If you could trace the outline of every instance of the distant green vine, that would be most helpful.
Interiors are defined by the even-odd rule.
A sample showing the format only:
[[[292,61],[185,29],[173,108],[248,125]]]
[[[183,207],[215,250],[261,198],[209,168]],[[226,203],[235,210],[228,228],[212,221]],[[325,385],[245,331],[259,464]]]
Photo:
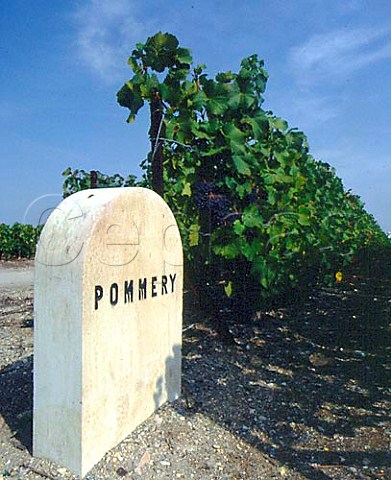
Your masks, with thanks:
[[[139,184],[135,175],[130,175],[126,178],[125,178],[118,174],[111,175],[104,174],[99,171],[88,172],[82,169],[77,169],[73,170],[69,167],[61,174],[64,178],[63,187],[63,196],[64,198],[78,191],[93,188],[100,188],[123,187],[135,186]]]
[[[36,245],[43,226],[41,225],[35,227],[31,225],[24,225],[19,223],[15,223],[11,226],[3,223],[0,226],[0,260],[7,260],[13,258],[30,258],[34,256],[36,249]]]

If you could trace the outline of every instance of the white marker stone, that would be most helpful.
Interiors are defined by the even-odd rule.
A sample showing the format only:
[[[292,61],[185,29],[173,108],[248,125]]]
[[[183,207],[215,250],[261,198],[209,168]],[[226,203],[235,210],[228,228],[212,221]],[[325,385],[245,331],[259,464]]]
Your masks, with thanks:
[[[84,476],[100,459],[167,400],[172,401],[179,397],[181,386],[181,345],[183,264],[181,239],[174,216],[164,201],[152,191],[141,188],[111,188],[81,191],[65,199],[50,216],[43,230],[38,246],[35,265],[34,389],[33,452],[35,456],[48,458],[66,467],[77,475]]]

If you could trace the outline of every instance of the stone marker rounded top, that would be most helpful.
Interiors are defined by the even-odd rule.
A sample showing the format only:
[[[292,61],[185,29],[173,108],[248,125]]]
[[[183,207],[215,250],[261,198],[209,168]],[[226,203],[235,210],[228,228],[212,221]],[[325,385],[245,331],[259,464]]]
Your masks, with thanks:
[[[87,244],[92,239],[97,249],[97,261],[108,266],[119,266],[128,264],[134,260],[139,253],[145,235],[156,237],[156,247],[162,249],[159,253],[164,257],[165,261],[178,266],[183,264],[181,242],[175,218],[168,206],[160,196],[151,190],[139,187],[129,187],[127,188],[112,188],[83,190],[68,197],[53,211],[45,225],[38,244],[36,261],[47,266],[62,266],[81,259],[84,255]]]
[[[182,255],[178,245],[180,239],[175,218],[168,206],[161,197],[151,190],[139,187],[129,187],[127,188],[107,188],[80,191],[68,197],[53,211],[45,225],[38,244],[36,261],[47,266],[60,266],[69,264],[79,258],[91,238],[97,239],[93,232],[99,229],[99,239],[95,246],[99,249],[99,261],[104,264],[118,266],[132,262],[138,253],[144,230],[142,226],[145,219],[152,223],[156,232],[156,239],[161,238],[163,250],[161,254],[165,256],[167,261],[177,265],[182,265]]]
[[[81,191],[65,199],[53,212],[45,224],[37,249],[35,273],[34,326],[34,421],[33,450],[35,455],[50,458],[82,476],[110,449],[123,439],[165,401],[174,401],[181,393],[181,371],[182,295],[183,276],[181,239],[174,216],[162,197],[145,188],[110,188]]]

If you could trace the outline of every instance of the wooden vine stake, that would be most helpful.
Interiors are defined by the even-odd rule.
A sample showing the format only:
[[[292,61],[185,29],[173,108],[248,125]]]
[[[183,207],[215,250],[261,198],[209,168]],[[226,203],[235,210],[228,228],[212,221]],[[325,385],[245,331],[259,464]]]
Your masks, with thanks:
[[[155,91],[152,97],[150,105],[150,112],[151,124],[149,133],[151,144],[152,157],[151,158],[152,180],[152,187],[154,191],[163,197],[164,192],[163,169],[163,144],[160,138],[164,136],[163,107],[163,103],[158,91]]]

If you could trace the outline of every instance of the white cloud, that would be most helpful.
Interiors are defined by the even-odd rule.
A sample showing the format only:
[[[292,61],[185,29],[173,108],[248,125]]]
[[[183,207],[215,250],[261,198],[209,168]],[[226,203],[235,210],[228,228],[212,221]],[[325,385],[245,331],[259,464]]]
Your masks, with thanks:
[[[329,95],[327,93],[317,93],[305,88],[299,88],[293,84],[289,90],[273,92],[273,97],[266,107],[267,110],[271,104],[271,109],[276,114],[288,120],[290,127],[295,127],[305,132],[310,137],[318,131],[325,124],[338,117],[343,109],[343,103],[338,97]]]
[[[391,58],[391,28],[362,28],[346,29],[329,32],[325,34],[315,34],[300,46],[294,47],[290,50],[290,63],[299,82],[303,84],[311,85],[325,81],[345,79],[358,70],[379,61]]]
[[[145,24],[136,19],[132,1],[126,0],[89,0],[79,7],[75,15],[75,19],[77,27],[77,35],[76,44],[78,57],[83,63],[107,81],[117,81],[134,45],[138,41],[143,40],[146,35],[146,29]]]
[[[291,109],[298,121],[300,120],[303,129],[318,128],[320,123],[321,124],[335,118],[339,115],[340,109],[339,105],[332,99],[325,96],[313,95],[307,92],[303,92],[293,99]]]

